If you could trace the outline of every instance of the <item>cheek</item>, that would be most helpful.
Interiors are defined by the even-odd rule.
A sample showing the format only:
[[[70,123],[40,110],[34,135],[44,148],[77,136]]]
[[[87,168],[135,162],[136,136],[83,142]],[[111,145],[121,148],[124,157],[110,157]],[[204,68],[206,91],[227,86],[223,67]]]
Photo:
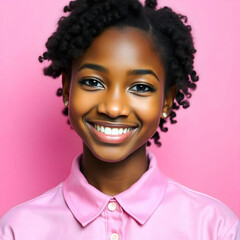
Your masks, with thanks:
[[[90,111],[95,105],[95,98],[91,97],[91,93],[84,91],[83,91],[79,88],[75,88],[77,87],[73,88],[70,94],[70,109],[72,116],[73,117],[77,118],[81,117]]]
[[[154,96],[156,97],[146,97],[141,100],[141,102],[137,101],[135,103],[136,114],[137,114],[144,127],[155,129],[158,127],[161,116],[161,110],[163,106],[163,102],[162,98],[158,95]]]

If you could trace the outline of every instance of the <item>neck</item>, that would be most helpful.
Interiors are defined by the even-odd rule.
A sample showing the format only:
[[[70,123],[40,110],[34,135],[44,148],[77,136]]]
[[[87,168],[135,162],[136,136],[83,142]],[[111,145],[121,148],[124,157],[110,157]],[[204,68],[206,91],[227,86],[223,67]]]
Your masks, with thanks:
[[[128,156],[123,160],[113,163],[105,162],[95,157],[85,144],[83,146],[83,155],[81,167],[81,171],[89,183],[102,192],[108,195],[113,196],[118,194],[124,191],[134,184],[142,175],[146,171],[148,167],[148,162],[146,156],[146,149],[145,145],[144,145]]]

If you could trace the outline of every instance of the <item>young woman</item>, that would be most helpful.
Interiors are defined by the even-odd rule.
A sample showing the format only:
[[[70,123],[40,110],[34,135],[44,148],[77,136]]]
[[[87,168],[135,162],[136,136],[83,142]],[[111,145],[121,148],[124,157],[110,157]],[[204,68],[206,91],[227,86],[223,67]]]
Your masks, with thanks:
[[[198,78],[193,66],[195,50],[191,34],[191,27],[187,24],[187,18],[174,12],[166,7],[156,10],[157,1],[147,0],[144,7],[136,0],[75,0],[63,9],[70,15],[60,19],[57,31],[46,42],[47,51],[38,60],[50,60],[52,64],[44,70],[45,75],[62,78],[62,89],[58,89],[58,95],[63,97],[65,108],[63,113],[68,116],[70,125],[83,140],[83,153],[76,157],[73,162],[71,173],[65,181],[41,196],[10,210],[0,221],[0,240],[81,239],[154,239],[164,240],[168,239],[195,240],[240,240],[239,222],[236,216],[222,203],[208,196],[191,190],[165,177],[159,169],[155,156],[145,148],[152,138],[160,146],[158,129],[166,131],[164,124],[169,117],[171,123],[175,123],[176,111],[180,107],[186,108],[190,105],[187,99],[191,97],[190,91],[195,89]]]

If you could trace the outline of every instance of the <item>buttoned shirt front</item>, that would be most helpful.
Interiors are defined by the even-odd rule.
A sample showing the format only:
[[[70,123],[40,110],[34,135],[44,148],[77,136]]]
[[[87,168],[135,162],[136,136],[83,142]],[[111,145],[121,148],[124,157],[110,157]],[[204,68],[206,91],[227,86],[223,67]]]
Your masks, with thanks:
[[[94,239],[103,240],[137,240],[135,239],[152,240],[240,240],[239,221],[237,217],[221,202],[208,196],[189,189],[164,176],[159,169],[156,158],[148,151],[147,156],[149,160],[149,168],[135,184],[125,191],[115,196],[108,196],[98,190],[89,184],[79,169],[81,158],[81,154],[74,159],[71,172],[67,179],[56,187],[40,196],[34,199],[16,207],[9,211],[0,221],[0,240],[50,240],[54,239],[61,240],[90,240]]]

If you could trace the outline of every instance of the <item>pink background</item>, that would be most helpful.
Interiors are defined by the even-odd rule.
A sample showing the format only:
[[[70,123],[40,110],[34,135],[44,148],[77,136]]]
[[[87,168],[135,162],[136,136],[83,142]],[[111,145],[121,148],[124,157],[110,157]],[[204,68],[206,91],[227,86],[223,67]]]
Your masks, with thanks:
[[[58,18],[62,15],[62,7],[69,1],[65,0],[9,0],[0,2],[0,57],[1,89],[0,100],[1,106],[0,129],[0,216],[14,206],[39,195],[65,179],[69,173],[72,160],[81,150],[81,140],[69,127],[61,113],[63,106],[62,100],[55,96],[56,89],[61,86],[59,79],[55,80],[42,76],[42,65],[38,63],[37,58],[42,52],[47,38],[55,29]],[[239,106],[240,84],[239,74],[240,50],[240,34],[239,30],[240,16],[240,1],[228,0],[195,1],[185,0],[161,0],[161,5],[165,4],[188,16],[193,29],[197,49],[196,66],[200,76],[198,87],[191,100],[191,107],[186,110],[180,110],[177,117],[178,123],[170,127],[168,133],[162,135],[163,148],[150,148],[158,156],[163,172],[170,177],[191,188],[205,193],[217,198],[226,204],[240,217],[240,113]]]

